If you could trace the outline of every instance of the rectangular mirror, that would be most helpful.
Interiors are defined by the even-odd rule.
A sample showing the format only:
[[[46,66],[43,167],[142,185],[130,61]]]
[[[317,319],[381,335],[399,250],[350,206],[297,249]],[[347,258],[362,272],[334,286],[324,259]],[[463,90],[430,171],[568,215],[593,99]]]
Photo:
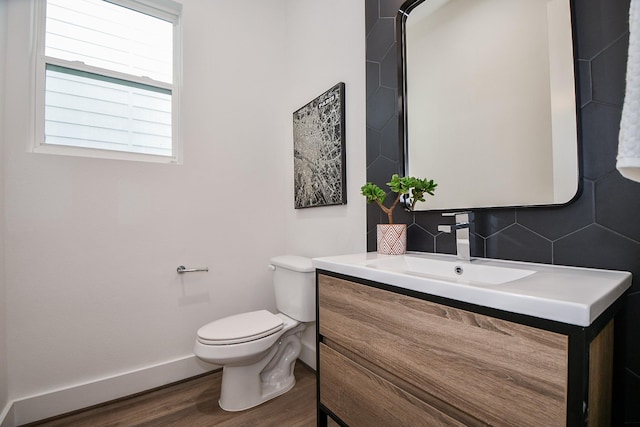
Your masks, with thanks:
[[[415,210],[443,210],[565,204],[572,200],[578,191],[579,177],[574,53],[570,0],[409,0],[400,10],[401,70],[401,131],[404,142],[405,175],[434,179],[438,184],[436,195],[417,205]]]

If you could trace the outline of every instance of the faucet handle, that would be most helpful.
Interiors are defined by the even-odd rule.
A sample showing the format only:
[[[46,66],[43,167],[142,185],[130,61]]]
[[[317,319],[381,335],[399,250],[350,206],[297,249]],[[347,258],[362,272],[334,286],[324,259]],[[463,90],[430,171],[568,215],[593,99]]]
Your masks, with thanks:
[[[450,225],[438,225],[437,229],[439,232],[450,233],[452,232],[454,228]]]
[[[473,212],[469,211],[460,211],[458,212],[443,212],[442,215],[444,217],[455,217],[455,222],[458,223],[468,223],[473,222],[474,218],[474,216]]]

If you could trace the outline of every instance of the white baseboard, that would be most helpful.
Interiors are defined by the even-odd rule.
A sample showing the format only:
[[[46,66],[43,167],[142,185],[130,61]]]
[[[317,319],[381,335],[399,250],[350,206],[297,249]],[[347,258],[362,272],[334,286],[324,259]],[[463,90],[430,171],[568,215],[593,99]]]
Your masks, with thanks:
[[[0,419],[0,427],[11,427],[48,418],[113,400],[178,381],[207,372],[218,367],[211,364],[206,364],[198,359],[193,355],[122,374],[45,393],[9,402],[4,420]]]
[[[299,359],[312,369],[316,370],[316,352],[315,345],[312,346],[308,343],[303,342],[301,351],[299,357]]]
[[[314,322],[309,324],[307,328],[304,332],[301,340],[302,344],[302,348],[299,357],[300,360],[313,369],[316,370],[316,323]]]
[[[12,427],[56,416],[113,400],[158,387],[204,373],[216,368],[217,366],[205,363],[192,355],[149,367],[102,379],[11,401],[6,406],[0,414],[0,427]],[[316,370],[316,352],[314,343],[304,341],[299,359],[312,368]]]
[[[13,402],[9,401],[0,414],[0,427],[15,427],[16,425],[14,419],[13,406]]]

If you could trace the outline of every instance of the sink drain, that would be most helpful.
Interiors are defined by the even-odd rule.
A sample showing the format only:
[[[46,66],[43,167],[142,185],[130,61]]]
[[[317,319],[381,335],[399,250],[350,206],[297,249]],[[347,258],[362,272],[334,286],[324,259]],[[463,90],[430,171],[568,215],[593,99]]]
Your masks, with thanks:
[[[463,274],[463,270],[464,271],[462,267],[460,266],[456,266],[454,269],[455,273],[459,275]]]

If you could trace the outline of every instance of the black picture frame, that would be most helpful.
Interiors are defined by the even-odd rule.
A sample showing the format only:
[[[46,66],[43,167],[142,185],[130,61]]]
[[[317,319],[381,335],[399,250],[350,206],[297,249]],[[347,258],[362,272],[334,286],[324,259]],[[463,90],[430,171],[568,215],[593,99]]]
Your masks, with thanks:
[[[345,118],[345,84],[340,82],[293,113],[294,167],[294,209],[323,206],[347,204],[346,187]]]

